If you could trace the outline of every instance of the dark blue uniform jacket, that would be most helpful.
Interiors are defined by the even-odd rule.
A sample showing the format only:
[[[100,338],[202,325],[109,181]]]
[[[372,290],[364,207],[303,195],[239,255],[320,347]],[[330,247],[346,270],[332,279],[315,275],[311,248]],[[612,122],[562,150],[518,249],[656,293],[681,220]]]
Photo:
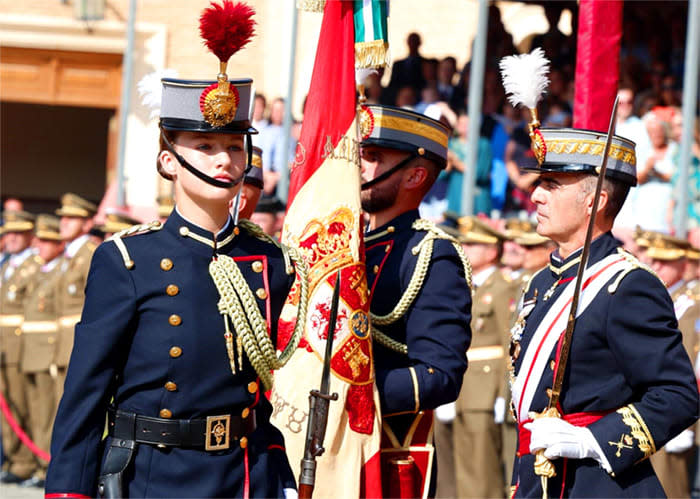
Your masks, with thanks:
[[[430,410],[457,399],[467,365],[466,352],[471,340],[470,324],[471,316],[471,292],[466,282],[462,264],[452,244],[445,239],[435,239],[431,260],[425,280],[407,313],[392,325],[376,327],[392,338],[408,346],[408,355],[401,354],[375,343],[376,379],[383,415],[401,441],[419,410]],[[407,288],[417,262],[417,256],[411,251],[425,238],[426,232],[411,229],[413,222],[419,218],[418,210],[412,210],[397,217],[387,224],[365,235],[368,284],[371,294],[371,312],[376,315],[387,315],[395,306]]]
[[[615,289],[606,284],[595,297],[587,309],[577,318],[560,401],[563,415],[590,411],[604,416],[588,426],[612,467],[612,474],[608,474],[595,460],[555,459],[556,477],[548,479],[549,496],[580,497],[663,497],[664,493],[647,457],[695,421],[698,414],[698,390],[690,361],[683,347],[671,299],[662,281],[648,270],[637,268],[625,275]],[[566,285],[558,285],[547,302],[543,297],[555,282],[573,279],[578,269],[578,264],[568,265],[580,256],[580,251],[563,260],[553,253],[550,266],[535,275],[524,297],[525,302],[536,297],[536,304],[527,318],[521,342],[522,351],[515,363],[517,373],[534,331]],[[533,473],[534,455],[524,454],[515,458],[513,485],[517,485],[516,497],[542,497],[540,478]],[[557,347],[547,354],[547,366],[537,387],[530,410],[539,412],[546,408],[549,401],[547,390],[553,383],[553,364]],[[593,265],[607,256],[618,252],[619,242],[607,232],[592,242],[589,265]],[[613,285],[619,275],[609,280]]]
[[[183,219],[175,210],[160,230],[123,238],[134,265],[129,271],[114,242],[105,242],[97,249],[90,269],[82,318],[75,330],[75,340],[63,396],[56,419],[46,489],[47,494],[95,495],[102,454],[106,410],[111,398],[118,409],[161,418],[165,409],[172,419],[202,418],[210,415],[239,414],[247,408],[256,409],[257,429],[249,435],[246,450],[233,440],[230,449],[216,452],[183,448],[162,448],[140,443],[126,475],[124,488],[129,497],[242,497],[247,490],[251,497],[281,497],[283,487],[294,487],[294,478],[285,455],[282,434],[268,422],[271,409],[254,370],[245,357],[244,370],[232,375],[224,339],[224,321],[216,306],[220,296],[207,270],[214,248],[183,234],[182,227],[211,241],[214,235]],[[286,274],[280,249],[243,231],[216,251],[234,258],[255,295],[263,317],[267,318],[274,345],[278,316],[295,276]],[[231,235],[234,225],[230,223],[217,237],[219,244]]]

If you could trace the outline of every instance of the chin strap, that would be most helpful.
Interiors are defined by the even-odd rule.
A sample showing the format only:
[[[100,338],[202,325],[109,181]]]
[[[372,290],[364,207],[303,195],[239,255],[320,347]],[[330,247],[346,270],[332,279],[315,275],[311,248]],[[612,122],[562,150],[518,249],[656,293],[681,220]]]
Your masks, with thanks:
[[[236,179],[230,182],[218,180],[203,173],[188,162],[183,156],[176,152],[173,146],[167,138],[163,130],[161,128],[161,136],[165,145],[169,152],[173,154],[180,164],[191,173],[203,181],[216,187],[225,188],[230,188],[235,186],[241,182],[252,167],[252,142],[250,134],[246,134],[247,163],[245,171]]]
[[[361,190],[365,190],[390,177],[397,171],[405,166],[418,156],[416,153],[412,153],[407,157],[398,163],[393,167],[384,173],[373,179],[362,184],[361,185]]]

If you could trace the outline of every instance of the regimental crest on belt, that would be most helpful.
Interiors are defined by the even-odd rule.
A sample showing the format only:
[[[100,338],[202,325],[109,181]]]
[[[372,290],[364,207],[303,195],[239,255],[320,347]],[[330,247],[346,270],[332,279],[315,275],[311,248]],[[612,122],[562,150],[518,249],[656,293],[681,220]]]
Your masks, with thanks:
[[[361,140],[366,140],[371,134],[374,128],[375,121],[374,116],[371,110],[366,106],[361,106],[359,112],[359,126],[360,130]]]
[[[236,115],[239,103],[239,94],[237,88],[231,83],[227,81],[215,83],[206,88],[200,96],[200,109],[206,122],[215,127],[221,127],[226,125],[233,121]]]
[[[230,430],[231,426],[230,415],[223,415],[221,416],[211,416],[207,417],[206,426],[206,430],[205,451],[215,451],[228,449],[230,445]]]

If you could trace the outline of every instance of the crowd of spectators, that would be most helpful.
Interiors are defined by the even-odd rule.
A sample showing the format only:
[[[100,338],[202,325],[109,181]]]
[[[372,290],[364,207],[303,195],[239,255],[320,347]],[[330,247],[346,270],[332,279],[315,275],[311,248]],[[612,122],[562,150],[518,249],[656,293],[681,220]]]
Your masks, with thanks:
[[[530,117],[528,109],[513,109],[505,97],[497,65],[502,57],[518,53],[511,34],[506,30],[496,6],[491,6],[489,12],[481,130],[476,165],[468,165],[468,98],[470,66],[458,67],[456,57],[449,55],[440,59],[425,57],[421,52],[421,36],[416,32],[407,36],[408,56],[393,63],[388,83],[382,70],[368,78],[365,91],[368,103],[378,103],[408,108],[442,120],[453,130],[448,165],[422,206],[423,216],[438,220],[446,210],[461,213],[462,174],[466,168],[474,167],[476,180],[474,211],[491,217],[530,216],[535,208],[529,197],[536,175],[521,173],[521,168],[536,161],[531,150],[527,127]],[[681,187],[689,188],[687,211],[689,228],[700,232],[700,148],[697,122],[689,124],[694,130],[693,157],[688,186],[678,185],[682,116],[680,112],[687,12],[687,3],[632,2],[625,5],[620,60],[619,85],[620,101],[616,133],[637,143],[638,187],[632,190],[619,219],[619,226],[633,228],[637,225],[653,230],[671,233],[681,211],[678,201]],[[542,47],[551,63],[549,88],[539,108],[540,120],[545,127],[567,127],[572,125],[576,50],[577,13],[572,11],[573,34],[567,35],[559,31],[558,24],[564,9],[576,10],[576,2],[548,2],[543,7],[550,27],[546,33],[531,37],[529,46],[519,46],[524,50]],[[254,122],[261,132],[255,143],[264,150],[265,194],[274,195],[279,175],[279,165],[284,159],[282,125],[284,101],[276,98],[269,106],[269,118],[265,122],[265,98],[257,95]],[[300,124],[295,123],[289,142],[287,161],[292,159]]]

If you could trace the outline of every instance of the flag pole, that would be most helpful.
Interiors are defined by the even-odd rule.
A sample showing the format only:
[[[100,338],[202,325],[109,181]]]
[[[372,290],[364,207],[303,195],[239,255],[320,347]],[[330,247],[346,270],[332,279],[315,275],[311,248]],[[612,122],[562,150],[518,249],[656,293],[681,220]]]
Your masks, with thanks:
[[[280,166],[280,175],[277,186],[277,196],[285,206],[287,204],[289,184],[289,159],[290,135],[293,115],[292,110],[292,103],[294,88],[298,24],[298,10],[293,2],[288,2],[292,10],[291,23],[290,48],[287,87],[285,103],[285,110],[283,122],[283,156],[284,160]]]

